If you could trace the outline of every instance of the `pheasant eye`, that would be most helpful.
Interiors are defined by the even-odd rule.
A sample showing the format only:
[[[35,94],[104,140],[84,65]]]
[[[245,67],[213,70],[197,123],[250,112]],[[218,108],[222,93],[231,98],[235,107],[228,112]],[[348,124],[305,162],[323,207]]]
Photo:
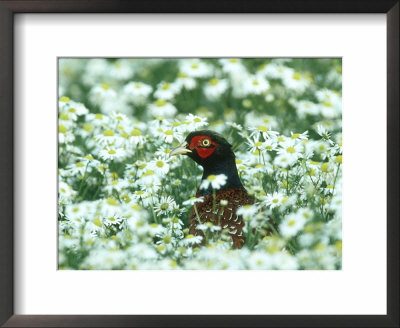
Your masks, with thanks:
[[[210,145],[210,140],[208,139],[204,139],[201,144],[203,144],[201,145],[206,147]]]

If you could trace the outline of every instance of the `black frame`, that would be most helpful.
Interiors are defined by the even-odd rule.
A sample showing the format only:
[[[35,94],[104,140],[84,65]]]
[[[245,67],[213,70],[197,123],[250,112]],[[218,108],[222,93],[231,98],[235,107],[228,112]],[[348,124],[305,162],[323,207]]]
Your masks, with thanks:
[[[399,17],[399,0],[209,0],[203,0],[194,2],[182,0],[57,0],[0,0],[0,147],[1,151],[0,164],[0,206],[1,210],[0,229],[0,323],[6,327],[162,327],[166,326],[181,327],[222,326],[241,327],[336,327],[399,327],[399,192]],[[144,315],[105,315],[14,315],[13,278],[13,228],[14,208],[13,169],[14,142],[13,83],[13,19],[15,13],[128,13],[134,13],[385,13],[387,18],[387,243],[387,315],[301,315],[281,316],[277,315],[233,316],[216,315],[210,316],[172,315],[168,316]]]

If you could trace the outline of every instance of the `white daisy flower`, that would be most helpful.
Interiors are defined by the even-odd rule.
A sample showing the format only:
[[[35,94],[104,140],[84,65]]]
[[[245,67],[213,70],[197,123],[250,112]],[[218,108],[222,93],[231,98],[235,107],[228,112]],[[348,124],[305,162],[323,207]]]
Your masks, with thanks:
[[[185,59],[180,62],[180,71],[190,77],[202,78],[209,77],[212,73],[213,71],[212,66],[198,59]]]
[[[137,128],[134,128],[130,133],[128,139],[133,145],[134,147],[138,146],[140,147],[144,145],[146,141],[146,136],[144,136],[141,130]]]
[[[270,194],[266,195],[264,201],[262,202],[271,209],[278,207],[282,205],[282,201],[284,200],[284,196],[281,193],[277,192],[272,193],[274,194]]]
[[[224,72],[230,74],[244,73],[245,71],[245,69],[240,59],[234,58],[231,58],[227,59],[220,59],[219,62],[222,66],[223,73]]]
[[[291,132],[291,138],[294,139],[304,140],[308,140],[308,131],[306,131],[300,134],[301,133],[295,133]]]
[[[190,90],[194,89],[197,85],[197,83],[195,79],[191,77],[190,78],[187,74],[180,72],[179,72],[177,77],[174,83],[176,84],[179,89],[186,88],[184,89]]]
[[[278,154],[287,156],[291,161],[293,161],[297,160],[302,157],[303,147],[296,139],[287,139],[286,141],[279,144],[280,148],[278,150]]]
[[[184,240],[182,240],[182,243],[187,246],[191,246],[200,244],[202,241],[203,237],[201,236],[195,236],[191,234],[190,234],[186,236]]]
[[[207,222],[197,225],[196,229],[201,231],[205,231],[216,232],[221,230],[222,229],[221,226],[214,225],[214,224],[210,222]]]
[[[100,84],[102,85],[97,85],[92,88],[89,94],[89,99],[91,103],[101,107],[104,103],[109,101],[113,101],[117,98],[117,94],[113,89],[112,90],[108,84]]]
[[[165,215],[169,213],[172,213],[173,209],[177,206],[176,203],[171,196],[162,196],[159,201],[155,204],[154,209],[154,210],[157,215]]]
[[[280,225],[279,226],[279,230],[284,237],[292,237],[294,236],[304,227],[306,220],[303,215],[299,215],[295,213],[290,213],[292,214],[287,215]]]
[[[182,135],[180,132],[169,129],[165,129],[167,130],[162,130],[161,129],[160,134],[166,143],[172,143],[174,139],[175,140],[180,140],[182,139]]]
[[[263,76],[257,75],[250,75],[244,82],[243,89],[244,87],[244,92],[247,94],[252,94],[259,95],[267,91],[270,87],[270,86],[268,82]]]
[[[123,89],[123,93],[127,98],[131,102],[136,105],[143,105],[152,91],[153,90],[151,86],[141,82],[131,82],[126,85],[125,85]]]
[[[189,122],[187,129],[192,130],[198,129],[207,125],[207,119],[208,118],[195,115],[194,115],[190,113],[185,117],[185,121]]]
[[[114,160],[119,161],[123,160],[126,156],[126,150],[122,148],[116,148],[108,146],[102,150],[100,151],[99,156],[104,160]]]
[[[263,124],[256,127],[249,127],[248,130],[251,131],[250,137],[256,136],[261,134],[265,140],[271,138],[277,138],[277,137],[279,134],[279,132],[274,131],[269,128],[266,124]]]
[[[134,72],[132,65],[127,59],[119,59],[115,61],[110,65],[109,75],[113,78],[117,80],[127,80],[131,78],[133,76]]]
[[[148,110],[150,114],[154,117],[173,117],[177,112],[177,110],[175,106],[165,100],[161,99],[158,99],[158,100],[148,106]]]
[[[179,91],[179,88],[177,84],[171,83],[169,83],[164,81],[160,83],[159,83],[157,87],[157,89],[154,93],[154,97],[158,99],[165,100],[172,100]]]
[[[212,101],[219,99],[222,94],[225,93],[228,88],[228,84],[227,80],[223,79],[220,79],[214,78],[210,80],[209,80],[207,84],[204,87],[204,93],[207,98]]]
[[[293,73],[291,74],[285,74],[283,77],[282,81],[285,86],[289,89],[293,90],[297,92],[304,92],[306,88],[310,85],[310,82],[305,75],[300,73],[300,72],[293,71]]]
[[[251,217],[255,215],[258,211],[258,208],[254,205],[246,205],[239,207],[239,209],[237,211],[237,215],[241,215],[245,217]]]
[[[205,179],[202,182],[200,186],[200,189],[208,189],[210,185],[212,189],[217,190],[219,189],[226,184],[227,178],[228,177],[224,174],[220,174],[218,175],[210,175]]]
[[[168,160],[158,157],[149,163],[149,169],[153,170],[158,174],[162,176],[163,175],[167,174],[169,170],[169,167]]]
[[[183,205],[188,206],[188,205],[192,206],[197,203],[199,202],[203,202],[204,201],[204,197],[198,197],[200,198],[192,197],[191,198],[187,200],[182,203]]]

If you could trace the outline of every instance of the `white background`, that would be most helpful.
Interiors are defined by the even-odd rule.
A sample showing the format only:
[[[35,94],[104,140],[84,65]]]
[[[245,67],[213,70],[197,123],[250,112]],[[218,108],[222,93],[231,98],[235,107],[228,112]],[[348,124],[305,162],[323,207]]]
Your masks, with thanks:
[[[15,105],[16,156],[15,285],[15,314],[309,314],[386,314],[386,19],[384,15],[127,15],[17,14],[15,18]],[[343,271],[180,271],[57,271],[57,170],[57,148],[56,139],[57,117],[57,56],[195,56],[334,57],[343,57],[343,134],[344,138],[343,195]]]

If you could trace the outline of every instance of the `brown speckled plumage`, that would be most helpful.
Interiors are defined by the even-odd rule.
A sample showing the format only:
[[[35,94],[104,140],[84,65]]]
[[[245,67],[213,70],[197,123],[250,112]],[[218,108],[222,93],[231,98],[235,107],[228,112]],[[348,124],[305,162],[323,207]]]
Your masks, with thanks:
[[[212,184],[208,184],[207,189],[198,189],[196,197],[204,197],[204,201],[195,204],[199,217],[196,214],[194,207],[193,207],[189,217],[189,232],[194,235],[199,235],[203,237],[203,243],[205,242],[203,232],[195,228],[201,223],[210,222],[227,230],[233,241],[233,247],[238,248],[244,247],[245,239],[243,229],[244,225],[243,218],[237,215],[238,208],[242,206],[254,203],[254,198],[248,194],[243,185],[238,174],[235,161],[235,155],[232,149],[232,145],[222,136],[210,130],[203,130],[190,133],[182,144],[177,147],[170,152],[170,156],[182,154],[187,156],[203,167],[203,172],[202,181],[213,175],[224,175],[227,181],[217,190],[213,190]],[[221,200],[229,201],[226,206],[221,206]],[[213,191],[216,195],[216,200],[214,206]]]
[[[213,195],[211,194],[204,196],[204,201],[195,204],[201,223],[210,222],[221,227],[223,229],[227,229],[229,234],[232,238],[234,248],[241,248],[245,242],[245,237],[243,231],[244,224],[242,216],[236,214],[238,207],[248,204],[250,205],[254,203],[254,198],[248,194],[246,190],[242,188],[231,188],[233,189],[223,190],[216,193],[215,209],[213,212]],[[192,208],[189,219],[189,230],[191,234],[203,236],[203,232],[195,228],[200,224],[194,208]],[[220,205],[221,200],[227,200],[228,204],[225,207]],[[198,193],[197,196],[201,196]]]

